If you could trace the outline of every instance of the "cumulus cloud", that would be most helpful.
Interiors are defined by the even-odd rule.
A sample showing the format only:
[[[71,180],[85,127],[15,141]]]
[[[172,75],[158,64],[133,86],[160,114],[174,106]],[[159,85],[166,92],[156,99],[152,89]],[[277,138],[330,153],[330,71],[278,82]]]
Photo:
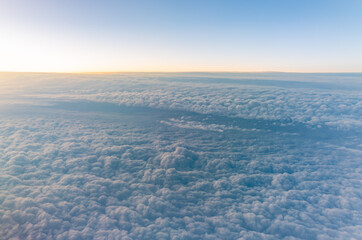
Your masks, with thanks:
[[[180,119],[171,118],[168,121],[162,120],[160,122],[171,126],[175,126],[180,128],[193,129],[201,130],[212,131],[222,132],[226,130],[249,131],[260,131],[260,129],[250,128],[252,129],[244,128],[240,128],[236,126],[227,126],[223,124],[214,124],[216,123],[209,124],[197,121],[189,121],[182,118]]]
[[[197,83],[165,80],[155,76],[124,76],[117,82],[118,76],[105,76],[104,80],[80,79],[74,83],[66,81],[66,86],[46,86],[42,89],[26,89],[19,99],[33,98],[33,106],[13,104],[1,109],[0,128],[0,239],[358,239],[362,237],[361,142],[360,133],[355,127],[359,124],[360,98],[354,91],[330,89],[296,89],[271,86],[231,86],[214,82],[212,86],[201,81]],[[54,104],[54,100],[69,100],[68,104]],[[128,108],[118,107],[109,103],[128,105]],[[77,101],[86,99],[98,101],[85,103]],[[74,86],[73,91],[67,92],[68,86]]]

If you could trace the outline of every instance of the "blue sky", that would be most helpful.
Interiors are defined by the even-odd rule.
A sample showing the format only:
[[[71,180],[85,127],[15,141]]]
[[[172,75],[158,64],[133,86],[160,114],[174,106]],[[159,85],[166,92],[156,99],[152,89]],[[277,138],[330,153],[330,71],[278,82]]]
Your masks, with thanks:
[[[3,35],[0,41],[0,71],[54,71],[58,72],[99,71],[286,71],[309,72],[355,72],[362,71],[362,2],[352,0],[342,1],[80,1],[19,1],[1,0],[0,5],[0,29]]]

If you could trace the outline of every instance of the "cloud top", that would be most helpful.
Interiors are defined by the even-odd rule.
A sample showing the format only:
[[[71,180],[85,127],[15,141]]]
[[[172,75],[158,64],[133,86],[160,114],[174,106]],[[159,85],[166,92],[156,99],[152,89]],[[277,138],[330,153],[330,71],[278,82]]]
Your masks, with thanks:
[[[9,104],[0,109],[0,183],[0,239],[358,239],[362,237],[361,208],[361,134],[358,130],[361,97],[354,91],[330,89],[324,90],[262,86],[232,86],[228,84],[187,83],[164,81],[157,76],[146,78],[131,76],[135,80],[127,81],[128,77],[115,75],[102,80],[82,79],[73,82],[65,79],[64,86],[46,85],[40,90],[35,80],[32,89],[27,87],[18,95],[11,94],[13,99],[32,100],[31,104]]]

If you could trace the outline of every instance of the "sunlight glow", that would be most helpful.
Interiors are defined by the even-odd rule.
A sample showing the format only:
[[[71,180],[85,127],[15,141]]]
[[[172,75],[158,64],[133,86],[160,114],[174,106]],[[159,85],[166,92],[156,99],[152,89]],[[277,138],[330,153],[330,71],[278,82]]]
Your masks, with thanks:
[[[139,5],[123,1],[111,1],[107,4],[95,1],[76,1],[51,1],[35,0],[31,2],[16,0],[2,0],[0,6],[0,71],[45,72],[154,72],[217,71],[236,72],[267,71],[305,72],[355,72],[362,71],[362,47],[361,42],[362,34],[356,30],[361,19],[359,12],[359,4],[343,4],[339,2],[332,4],[322,1],[318,3],[294,3],[282,4],[279,8],[270,5],[267,1],[258,3],[244,3],[236,2],[225,4],[211,2],[185,3],[151,4],[146,1]],[[191,7],[193,11],[185,11]],[[245,12],[244,8],[251,10]]]

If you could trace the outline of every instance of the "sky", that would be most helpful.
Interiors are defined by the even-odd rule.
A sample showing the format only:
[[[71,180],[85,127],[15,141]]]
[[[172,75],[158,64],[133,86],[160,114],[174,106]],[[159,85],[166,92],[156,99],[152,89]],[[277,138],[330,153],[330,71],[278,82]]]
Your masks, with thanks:
[[[288,1],[284,0],[269,1],[265,0],[247,1],[208,1],[204,0],[196,1],[187,0],[183,1],[114,1],[80,0],[76,1],[34,0],[0,0],[0,71],[51,72],[108,72],[131,71],[233,71],[237,72],[264,71],[308,72],[362,72],[362,2],[357,0]]]

